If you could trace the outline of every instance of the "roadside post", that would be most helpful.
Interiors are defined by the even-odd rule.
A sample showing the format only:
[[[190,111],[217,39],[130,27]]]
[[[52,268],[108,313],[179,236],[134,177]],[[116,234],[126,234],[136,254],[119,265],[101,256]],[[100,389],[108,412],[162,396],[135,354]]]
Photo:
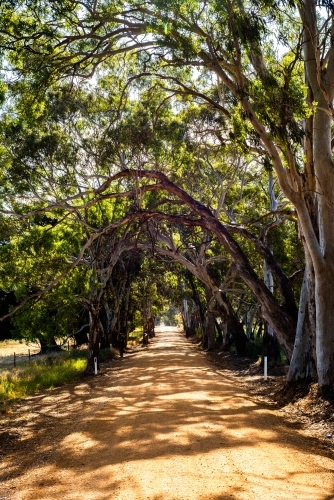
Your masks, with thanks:
[[[267,356],[265,356],[264,359],[264,381],[267,381]]]

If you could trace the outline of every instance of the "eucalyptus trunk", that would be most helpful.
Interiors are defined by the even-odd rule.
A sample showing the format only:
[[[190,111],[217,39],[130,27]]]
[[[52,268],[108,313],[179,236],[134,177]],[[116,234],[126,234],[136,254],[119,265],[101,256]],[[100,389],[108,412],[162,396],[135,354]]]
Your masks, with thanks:
[[[320,48],[321,43],[316,10],[318,4],[313,0],[304,0],[300,5],[300,12],[304,28],[303,48],[304,52],[306,80],[311,98],[316,105],[313,121],[312,134],[313,141],[311,151],[317,213],[316,224],[310,227],[310,221],[303,217],[301,206],[297,204],[297,209],[300,216],[301,227],[308,251],[312,260],[314,271],[315,293],[316,329],[316,355],[318,382],[321,389],[334,388],[334,333],[333,322],[334,300],[334,206],[334,166],[332,154],[332,137],[334,86],[334,46],[332,42],[329,46],[325,60],[321,61]],[[334,33],[333,15],[328,18],[329,37],[333,41]]]
[[[295,344],[287,378],[288,382],[292,382],[305,379],[317,380],[316,359],[315,343],[316,335],[316,326],[315,322],[316,318],[315,312],[315,287],[313,266],[308,252],[306,250],[306,264],[302,286],[299,307],[298,321],[297,326]]]
[[[216,345],[215,332],[215,322],[214,313],[208,311],[206,318],[206,322],[205,329],[206,333],[207,349],[210,350],[214,349],[215,345]]]
[[[211,301],[213,300],[213,296],[209,286],[206,285],[205,288],[207,305],[207,309],[205,325],[205,335],[203,345],[209,350],[214,349],[216,343],[215,332],[215,319],[214,314],[211,310]]]
[[[334,386],[334,328],[333,324],[334,302],[334,214],[333,210],[334,202],[334,196],[330,201],[328,196],[324,199],[319,199],[319,237],[321,248],[325,263],[315,270],[315,298],[316,320],[316,347],[317,369],[318,379],[320,387],[324,388]],[[334,176],[332,172],[331,179],[331,186],[334,186]],[[327,204],[332,203],[332,208]]]
[[[226,333],[225,346],[227,351],[233,340],[235,345],[237,354],[239,356],[245,356],[246,352],[247,338],[243,326],[233,308],[226,294],[220,290],[216,290],[215,297],[220,308],[221,314],[223,317],[224,324],[226,325]]]
[[[101,323],[99,318],[98,309],[97,307],[91,305],[89,312],[89,326],[90,330],[89,333],[88,356],[88,361],[86,371],[88,373],[93,373],[95,369],[95,357],[97,361],[97,368],[99,371],[99,359],[100,347],[101,327]]]

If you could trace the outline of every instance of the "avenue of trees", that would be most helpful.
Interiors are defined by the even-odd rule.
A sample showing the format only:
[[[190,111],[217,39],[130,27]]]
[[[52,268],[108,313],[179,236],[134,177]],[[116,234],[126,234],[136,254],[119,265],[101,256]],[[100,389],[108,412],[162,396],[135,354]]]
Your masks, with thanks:
[[[192,313],[182,309],[187,335],[200,328],[206,348],[214,348],[217,336],[226,347],[232,340],[241,356],[255,336],[261,334],[272,357],[280,345],[290,363],[288,381],[317,380],[321,390],[334,389],[334,216],[333,113],[334,85],[334,45],[333,5],[330,0],[166,1],[58,0],[2,0],[0,10],[1,82],[0,162],[1,256],[0,270],[1,308],[10,300],[13,326],[18,335],[35,336],[42,331],[48,341],[78,332],[88,323],[90,361],[102,345],[116,345],[135,323],[140,309],[145,322],[168,302],[181,305],[186,295]]]

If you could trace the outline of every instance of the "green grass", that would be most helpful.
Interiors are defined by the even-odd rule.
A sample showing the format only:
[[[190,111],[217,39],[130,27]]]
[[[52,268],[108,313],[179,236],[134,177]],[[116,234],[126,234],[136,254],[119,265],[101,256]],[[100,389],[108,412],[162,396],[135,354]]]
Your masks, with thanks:
[[[136,343],[143,335],[143,328],[136,328],[136,329],[130,332],[129,335],[128,340]]]
[[[86,353],[82,352],[81,354],[77,353],[74,357],[66,353],[56,356],[50,356],[15,369],[8,370],[0,374],[0,402],[13,401],[24,398],[42,389],[50,389],[54,387],[73,380],[77,376],[85,370],[87,364]]]
[[[4,371],[0,371],[0,403],[10,402],[27,397],[39,390],[52,388],[73,380],[79,375],[85,371],[87,365],[88,349],[83,350],[74,350],[69,352],[65,351],[54,353],[41,357],[37,356],[33,362],[23,364],[16,368],[12,368]],[[116,355],[116,350],[111,348],[100,350],[100,362],[105,362],[113,359]]]

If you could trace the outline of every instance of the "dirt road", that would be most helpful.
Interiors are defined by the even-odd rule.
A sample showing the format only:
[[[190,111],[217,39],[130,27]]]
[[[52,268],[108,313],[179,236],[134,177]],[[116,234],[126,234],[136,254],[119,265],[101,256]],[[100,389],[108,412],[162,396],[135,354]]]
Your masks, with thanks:
[[[322,500],[334,499],[334,459],[296,425],[288,424],[279,412],[258,404],[237,386],[234,379],[222,375],[175,329],[163,328],[148,348],[117,361],[100,376],[38,395],[19,405],[11,417],[15,422],[17,431],[7,436],[9,448],[1,460],[0,473],[0,499],[21,500],[71,499],[90,500],[228,500],[261,500],[265,499]]]

